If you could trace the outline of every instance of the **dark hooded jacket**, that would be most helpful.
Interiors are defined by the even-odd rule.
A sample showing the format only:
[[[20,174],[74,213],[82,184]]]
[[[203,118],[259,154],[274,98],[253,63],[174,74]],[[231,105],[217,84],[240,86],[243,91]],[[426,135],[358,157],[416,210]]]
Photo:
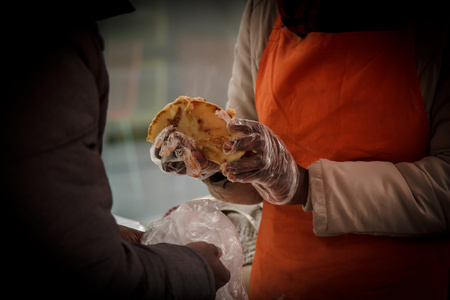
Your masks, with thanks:
[[[134,10],[128,1],[109,1],[56,1],[52,3],[19,1],[2,10],[11,18],[2,37],[5,52],[3,70],[7,77],[3,82],[6,92],[3,97],[1,111],[1,186],[6,235],[3,239],[4,267],[3,293],[20,299],[26,296],[43,296],[48,299],[90,299],[215,299],[214,277],[211,270],[199,253],[187,247],[165,244],[148,246],[122,241],[116,222],[110,212],[112,204],[111,190],[101,157],[102,139],[105,125],[108,97],[108,77],[103,56],[103,43],[95,20]]]

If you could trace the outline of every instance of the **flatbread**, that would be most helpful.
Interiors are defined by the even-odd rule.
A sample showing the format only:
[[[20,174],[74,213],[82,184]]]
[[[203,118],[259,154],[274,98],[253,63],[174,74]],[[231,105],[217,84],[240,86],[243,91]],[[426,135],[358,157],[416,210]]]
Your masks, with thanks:
[[[171,125],[177,128],[177,130],[194,139],[196,148],[209,160],[219,164],[230,162],[240,159],[244,153],[243,151],[230,154],[224,154],[222,150],[223,143],[231,139],[243,135],[239,132],[231,132],[226,128],[227,123],[223,118],[234,117],[234,110],[229,110],[225,111],[217,105],[205,101],[205,99],[199,97],[193,98],[186,96],[181,96],[173,102],[168,104],[156,115],[149,127],[147,141],[154,143],[157,136],[163,129]]]

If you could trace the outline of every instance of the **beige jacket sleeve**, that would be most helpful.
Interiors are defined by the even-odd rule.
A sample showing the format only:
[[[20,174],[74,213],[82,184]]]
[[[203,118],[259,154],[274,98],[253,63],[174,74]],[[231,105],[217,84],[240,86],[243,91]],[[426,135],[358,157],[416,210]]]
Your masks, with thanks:
[[[309,202],[303,209],[312,210],[315,234],[319,236],[327,236],[350,233],[372,234],[394,236],[410,236],[449,233],[450,211],[450,75],[449,64],[450,56],[447,24],[429,24],[425,27],[418,27],[416,38],[416,62],[425,108],[432,132],[428,156],[416,162],[394,164],[387,162],[335,162],[323,159],[313,163],[309,168],[310,184]],[[248,1],[243,17],[235,51],[235,59],[229,87],[229,98],[228,107],[237,108],[237,117],[257,120],[254,97],[254,92],[259,62],[270,34],[277,11],[276,1],[255,1]],[[227,195],[227,189],[231,192],[232,183],[219,184],[211,189]]]
[[[255,104],[255,90],[257,74],[261,57],[267,43],[267,40],[272,30],[274,22],[278,12],[276,1],[254,0],[249,0],[246,7],[242,18],[237,42],[235,47],[234,60],[232,71],[232,76],[229,85],[227,107],[236,109],[236,116],[245,119],[258,120]]]

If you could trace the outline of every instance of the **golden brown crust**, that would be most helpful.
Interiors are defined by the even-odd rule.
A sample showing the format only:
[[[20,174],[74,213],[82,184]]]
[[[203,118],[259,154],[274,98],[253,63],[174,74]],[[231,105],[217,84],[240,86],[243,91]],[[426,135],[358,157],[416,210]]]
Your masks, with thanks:
[[[157,136],[164,128],[171,125],[184,134],[194,139],[197,147],[207,159],[219,164],[236,160],[242,156],[245,152],[240,152],[227,155],[223,153],[222,148],[223,143],[232,138],[243,135],[242,133],[232,132],[228,131],[225,120],[215,113],[223,109],[212,103],[207,102],[202,98],[193,98],[186,96],[181,96],[173,102],[165,106],[156,116],[149,127],[147,141],[154,143]],[[231,119],[235,115],[235,111],[229,108],[226,112]]]

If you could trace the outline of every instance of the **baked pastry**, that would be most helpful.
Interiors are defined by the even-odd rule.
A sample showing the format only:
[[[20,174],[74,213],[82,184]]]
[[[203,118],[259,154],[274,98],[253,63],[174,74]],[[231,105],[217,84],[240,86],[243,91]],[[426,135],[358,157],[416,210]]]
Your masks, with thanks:
[[[242,132],[230,132],[227,128],[227,119],[234,117],[235,111],[231,109],[225,111],[217,105],[205,101],[205,99],[199,97],[193,98],[186,96],[181,96],[173,102],[165,106],[155,117],[149,127],[147,141],[154,143],[157,136],[162,130],[171,125],[185,135],[193,139],[196,150],[200,151],[207,159],[218,164],[226,163],[240,159],[245,151],[241,151],[229,154],[225,154],[222,149],[223,143],[235,137],[242,136]]]

